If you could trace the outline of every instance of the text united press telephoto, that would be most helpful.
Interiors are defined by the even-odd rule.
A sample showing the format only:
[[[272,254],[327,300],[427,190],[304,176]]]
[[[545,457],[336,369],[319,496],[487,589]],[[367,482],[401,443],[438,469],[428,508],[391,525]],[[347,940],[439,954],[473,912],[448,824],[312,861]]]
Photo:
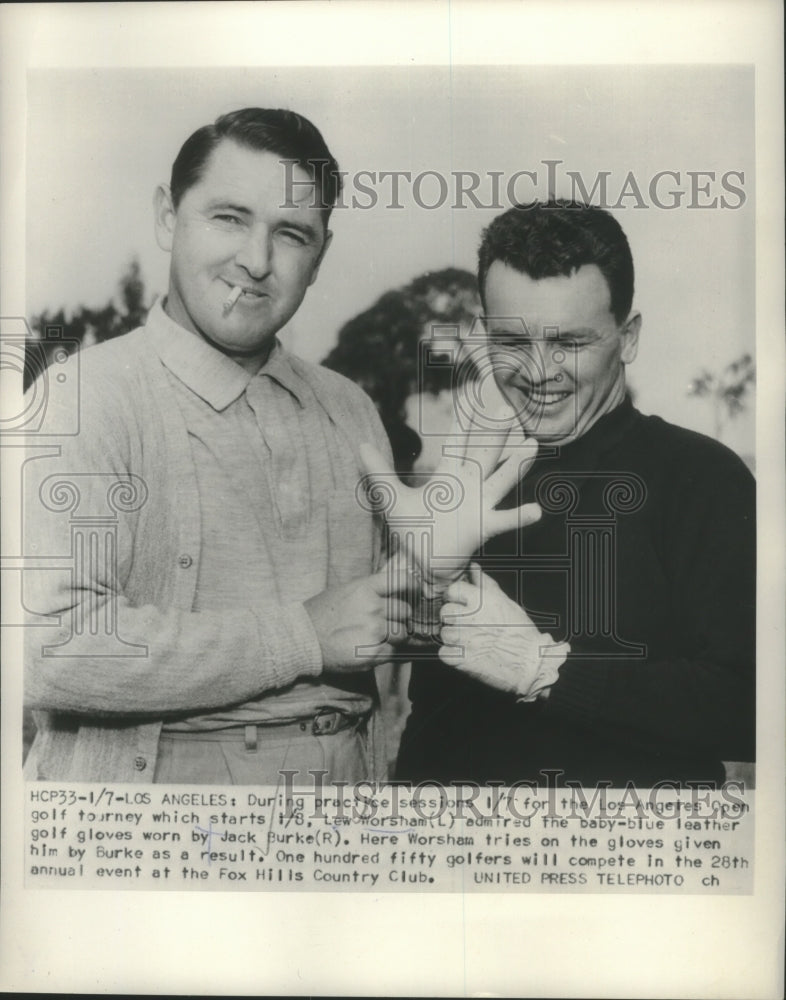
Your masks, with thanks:
[[[484,889],[750,892],[755,741],[755,486],[749,453],[720,441],[726,420],[745,410],[754,377],[750,354],[696,378],[689,391],[714,403],[715,434],[684,427],[638,403],[636,362],[646,337],[659,338],[663,357],[679,355],[679,338],[647,325],[648,240],[643,208],[665,228],[680,212],[739,213],[748,197],[743,170],[580,173],[560,160],[532,157],[516,171],[404,171],[335,160],[328,127],[294,110],[252,106],[226,111],[182,140],[171,168],[163,160],[152,206],[155,241],[169,263],[166,284],[148,302],[139,268],[124,279],[125,314],[68,323],[43,315],[27,338],[24,489],[25,754],[30,842],[28,881],[149,888]],[[330,255],[339,252],[349,224],[369,242],[353,246],[353,267],[376,274],[378,295],[346,309],[319,359],[288,333],[342,290]],[[416,272],[389,259],[378,226],[405,211],[427,228],[431,213],[451,212],[470,228],[459,250]]]

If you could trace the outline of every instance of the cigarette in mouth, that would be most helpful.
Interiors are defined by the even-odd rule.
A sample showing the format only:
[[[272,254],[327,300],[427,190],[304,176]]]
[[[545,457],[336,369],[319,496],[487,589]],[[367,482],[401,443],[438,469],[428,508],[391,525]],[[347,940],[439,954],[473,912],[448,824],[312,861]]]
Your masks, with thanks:
[[[238,300],[243,293],[243,288],[240,286],[234,286],[223,304],[223,315],[226,316],[231,312]]]

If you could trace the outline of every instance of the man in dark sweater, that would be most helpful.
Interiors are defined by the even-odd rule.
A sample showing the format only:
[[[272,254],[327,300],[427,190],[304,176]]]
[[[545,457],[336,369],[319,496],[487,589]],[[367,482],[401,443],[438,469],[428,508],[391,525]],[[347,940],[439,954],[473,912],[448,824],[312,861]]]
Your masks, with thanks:
[[[493,376],[527,433],[539,441],[538,458],[500,507],[538,501],[544,514],[536,524],[492,538],[477,554],[470,576],[447,590],[439,659],[416,662],[409,690],[413,705],[401,745],[396,777],[403,780],[609,783],[614,786],[724,781],[723,760],[754,760],[755,745],[755,485],[747,468],[730,450],[708,438],[637,412],[625,391],[625,366],[634,360],[641,320],[633,305],[633,262],[624,232],[607,212],[573,203],[553,202],[517,207],[496,218],[484,234],[479,257],[479,279]]]

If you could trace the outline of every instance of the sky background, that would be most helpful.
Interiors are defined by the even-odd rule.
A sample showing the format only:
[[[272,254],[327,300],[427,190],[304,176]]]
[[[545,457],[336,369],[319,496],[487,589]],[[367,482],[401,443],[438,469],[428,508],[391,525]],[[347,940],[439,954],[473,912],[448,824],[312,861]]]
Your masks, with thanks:
[[[711,434],[711,405],[686,395],[689,382],[704,367],[717,371],[754,347],[755,206],[754,177],[753,71],[745,67],[707,66],[426,66],[30,70],[28,78],[27,167],[27,316],[49,309],[103,305],[114,293],[123,270],[137,256],[149,293],[166,290],[168,258],[154,243],[151,198],[157,182],[168,180],[171,164],[183,140],[196,128],[230,109],[251,105],[289,107],[310,117],[321,130],[343,171],[436,171],[448,178],[452,171],[502,172],[504,184],[515,171],[537,171],[537,181],[519,180],[518,193],[543,197],[547,192],[545,160],[559,160],[557,195],[571,193],[566,171],[578,171],[589,188],[599,171],[609,171],[608,192],[613,205],[632,170],[649,208],[637,208],[631,196],[615,212],[630,240],[637,272],[635,304],[645,317],[638,359],[628,372],[640,409]],[[333,345],[341,324],[373,303],[378,296],[426,271],[452,266],[474,270],[480,231],[500,210],[445,206],[431,211],[416,205],[410,185],[402,184],[402,210],[386,207],[390,181],[377,185],[380,199],[375,208],[336,210],[330,223],[335,236],[318,280],[283,336],[286,344],[307,359],[320,361]],[[691,208],[689,171],[715,171],[709,197],[724,194],[718,179],[729,171],[743,171],[744,204],[735,209]],[[670,211],[653,206],[646,186],[663,169],[681,173],[682,206]],[[730,425],[723,440],[743,453],[753,451],[753,418],[751,412]],[[423,183],[422,201],[438,200],[436,180]],[[477,192],[485,205],[491,192],[486,179]],[[664,201],[672,183],[667,177],[659,187]],[[726,193],[729,204],[738,205],[741,197]]]

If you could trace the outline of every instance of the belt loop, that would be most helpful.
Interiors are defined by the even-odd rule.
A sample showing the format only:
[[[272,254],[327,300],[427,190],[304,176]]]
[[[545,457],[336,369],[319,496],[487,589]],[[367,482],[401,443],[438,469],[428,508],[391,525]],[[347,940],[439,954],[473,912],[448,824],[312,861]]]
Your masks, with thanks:
[[[258,749],[257,727],[256,725],[245,725],[245,749],[250,752],[254,752]]]

